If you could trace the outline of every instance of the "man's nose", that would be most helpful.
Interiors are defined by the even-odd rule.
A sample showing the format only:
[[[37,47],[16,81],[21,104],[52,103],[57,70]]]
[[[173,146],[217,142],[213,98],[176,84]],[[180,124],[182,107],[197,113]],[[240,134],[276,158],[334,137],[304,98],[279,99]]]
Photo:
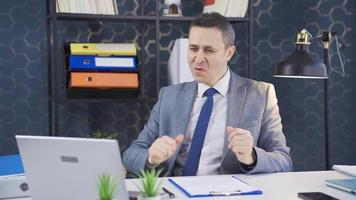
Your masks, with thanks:
[[[205,60],[205,55],[203,53],[199,52],[197,52],[195,56],[195,62],[200,63],[204,62]]]

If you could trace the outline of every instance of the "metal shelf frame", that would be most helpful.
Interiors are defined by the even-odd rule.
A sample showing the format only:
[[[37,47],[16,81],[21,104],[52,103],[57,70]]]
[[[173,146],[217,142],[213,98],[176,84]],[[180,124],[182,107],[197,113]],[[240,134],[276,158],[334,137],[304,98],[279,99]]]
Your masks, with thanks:
[[[59,104],[74,103],[119,103],[136,101],[139,102],[153,102],[157,99],[149,98],[145,98],[143,94],[144,89],[144,84],[141,84],[139,97],[136,99],[131,98],[115,99],[100,98],[96,99],[69,99],[59,95],[57,90],[59,85],[58,81],[57,70],[62,68],[56,63],[57,55],[56,53],[58,45],[57,36],[57,31],[58,21],[85,21],[90,22],[94,21],[99,22],[118,22],[139,23],[141,24],[140,28],[141,36],[138,42],[139,42],[142,48],[144,41],[143,36],[144,32],[142,23],[155,23],[155,35],[156,79],[156,98],[161,87],[161,82],[160,78],[161,74],[160,63],[161,63],[160,50],[160,23],[173,23],[179,21],[189,23],[194,17],[183,16],[179,17],[161,16],[159,1],[156,1],[155,6],[155,15],[145,16],[143,6],[140,6],[140,16],[110,15],[83,14],[69,13],[56,13],[56,0],[47,0],[47,24],[48,72],[48,123],[49,135],[54,136],[59,136],[59,131],[58,123],[59,119],[59,112],[58,110]],[[247,44],[248,60],[245,69],[246,76],[250,78],[252,73],[252,65],[253,25],[253,2],[250,0],[248,8],[247,17],[237,18],[228,18],[233,23],[244,23],[248,25],[247,38]],[[144,103],[141,103],[141,114],[144,110]],[[142,76],[142,67],[140,67],[140,76]],[[144,119],[141,119],[141,125],[144,125]],[[144,5],[144,0],[140,0],[141,5]],[[138,56],[142,58],[142,50]]]

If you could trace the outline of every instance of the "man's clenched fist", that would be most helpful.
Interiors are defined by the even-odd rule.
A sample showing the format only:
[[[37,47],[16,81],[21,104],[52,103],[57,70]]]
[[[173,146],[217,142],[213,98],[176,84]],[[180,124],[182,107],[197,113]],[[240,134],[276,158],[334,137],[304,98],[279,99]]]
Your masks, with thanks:
[[[149,156],[148,157],[148,163],[152,165],[158,165],[167,160],[173,155],[177,148],[182,142],[184,138],[185,137],[181,134],[176,137],[177,138],[172,138],[168,136],[163,136],[157,139],[156,140],[151,146],[148,151]]]
[[[250,165],[254,163],[253,152],[253,138],[248,130],[238,128],[234,128],[229,126],[227,127],[228,141],[228,148],[232,150],[235,154],[240,162],[246,164],[246,165]]]

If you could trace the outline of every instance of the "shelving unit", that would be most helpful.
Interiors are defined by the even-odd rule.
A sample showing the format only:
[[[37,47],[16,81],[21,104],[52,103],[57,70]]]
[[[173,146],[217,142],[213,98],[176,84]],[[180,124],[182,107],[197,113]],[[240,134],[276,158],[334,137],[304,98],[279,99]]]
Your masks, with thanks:
[[[112,103],[135,102],[141,102],[153,102],[155,101],[161,87],[161,60],[160,49],[161,27],[161,23],[174,23],[179,22],[188,23],[195,17],[191,16],[173,17],[160,15],[160,1],[155,1],[155,6],[154,15],[144,15],[144,0],[140,0],[140,10],[137,16],[129,15],[102,15],[86,14],[64,13],[56,13],[56,0],[49,0],[47,3],[47,21],[48,75],[48,107],[49,129],[49,134],[57,137],[59,128],[58,125],[58,120],[59,116],[58,109],[59,104],[78,103]],[[92,99],[88,98],[80,99],[73,99],[69,98],[65,95],[59,93],[58,88],[64,85],[58,74],[58,70],[64,70],[65,66],[58,66],[57,59],[64,59],[62,58],[58,58],[58,47],[63,47],[63,42],[58,41],[58,30],[59,22],[69,22],[73,21],[81,22],[120,23],[136,23],[140,24],[140,38],[136,42],[141,47],[141,51],[138,51],[140,78],[141,87],[139,96],[136,98],[100,98]],[[155,83],[155,91],[156,93],[153,98],[146,94],[144,94],[145,86],[143,79],[142,68],[143,62],[141,61],[144,41],[143,34],[144,36],[143,24],[150,23],[154,25],[155,34],[154,38],[155,44],[155,73],[156,78]],[[253,23],[252,17],[253,15],[253,8],[252,1],[250,1],[247,16],[243,18],[228,18],[233,23],[243,23],[248,26],[246,40],[247,38],[247,63],[245,69],[245,73],[248,78],[251,74],[252,37]]]

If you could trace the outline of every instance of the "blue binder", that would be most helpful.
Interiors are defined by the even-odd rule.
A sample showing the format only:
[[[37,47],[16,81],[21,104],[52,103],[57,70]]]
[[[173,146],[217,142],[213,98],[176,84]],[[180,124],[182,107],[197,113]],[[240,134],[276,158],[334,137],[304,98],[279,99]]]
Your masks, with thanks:
[[[0,156],[0,176],[16,174],[20,174],[24,173],[24,170],[21,158],[19,154],[14,155]]]
[[[136,58],[134,57],[127,57],[119,56],[121,57],[114,56],[110,57],[92,56],[85,56],[71,55],[69,61],[69,69],[75,71],[137,71],[137,67]]]

